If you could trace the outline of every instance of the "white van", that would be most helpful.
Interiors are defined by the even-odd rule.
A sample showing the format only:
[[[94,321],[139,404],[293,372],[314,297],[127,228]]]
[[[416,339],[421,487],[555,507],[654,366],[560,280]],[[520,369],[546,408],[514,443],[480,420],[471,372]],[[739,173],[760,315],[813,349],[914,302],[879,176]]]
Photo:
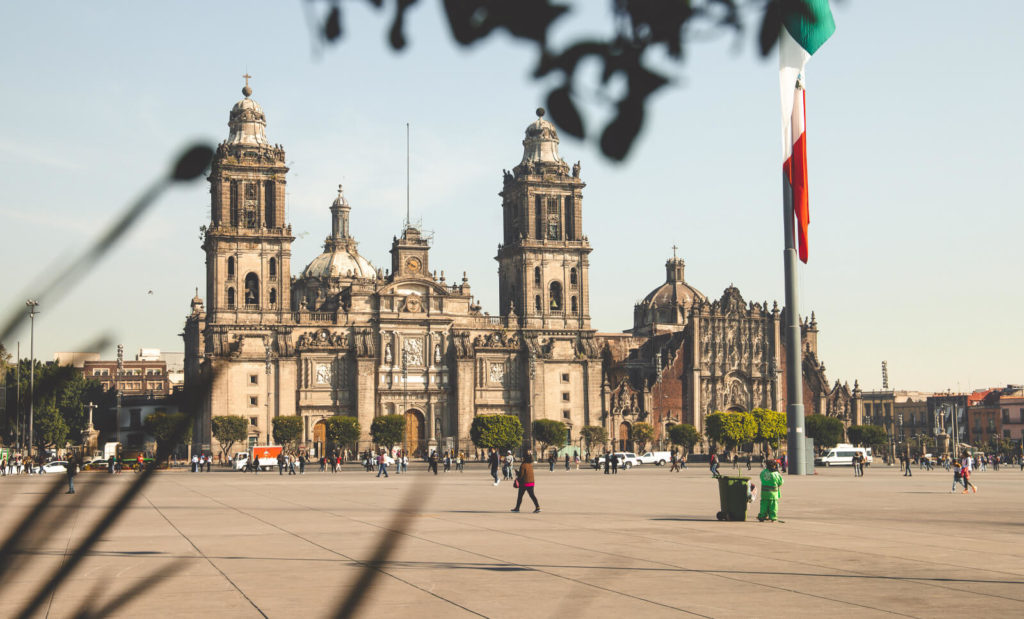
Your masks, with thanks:
[[[828,467],[833,466],[853,466],[853,456],[858,453],[863,454],[865,465],[870,465],[873,461],[872,453],[870,448],[855,447],[850,444],[840,444],[829,450],[826,454],[815,459],[815,464]]]

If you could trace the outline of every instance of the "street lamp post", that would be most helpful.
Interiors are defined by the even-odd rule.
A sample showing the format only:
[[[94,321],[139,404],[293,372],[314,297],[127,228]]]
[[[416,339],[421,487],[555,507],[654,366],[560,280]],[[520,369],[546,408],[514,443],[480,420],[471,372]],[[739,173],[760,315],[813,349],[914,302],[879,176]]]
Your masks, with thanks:
[[[36,309],[38,305],[37,301],[31,299],[26,302],[26,306],[29,308],[30,324],[30,395],[28,429],[28,451],[30,460],[32,460],[33,452],[33,447],[34,399],[34,318],[39,313]]]

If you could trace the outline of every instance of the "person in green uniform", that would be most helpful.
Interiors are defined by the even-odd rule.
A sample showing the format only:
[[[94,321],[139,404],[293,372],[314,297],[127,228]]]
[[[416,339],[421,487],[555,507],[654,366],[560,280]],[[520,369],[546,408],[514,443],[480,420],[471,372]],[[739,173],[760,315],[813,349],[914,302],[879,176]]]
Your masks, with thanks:
[[[777,460],[769,460],[765,469],[763,469],[760,475],[761,485],[762,483],[760,509],[758,516],[758,520],[762,522],[768,520],[774,522],[778,520],[778,502],[781,495],[781,487],[784,482],[782,475],[778,472],[779,466]]]

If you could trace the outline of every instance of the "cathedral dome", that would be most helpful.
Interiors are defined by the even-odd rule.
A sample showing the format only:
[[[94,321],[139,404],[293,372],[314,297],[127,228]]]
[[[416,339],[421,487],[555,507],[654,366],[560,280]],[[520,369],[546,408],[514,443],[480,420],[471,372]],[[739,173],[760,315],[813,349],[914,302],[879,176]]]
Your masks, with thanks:
[[[538,118],[526,128],[525,137],[523,141],[524,151],[523,158],[520,165],[536,162],[549,163],[563,163],[558,152],[559,137],[553,124],[543,119],[545,112],[544,108],[537,108],[537,114]]]
[[[244,98],[236,103],[230,112],[229,121],[230,133],[227,144],[243,144],[259,146],[268,146],[269,144],[265,134],[266,118],[261,106],[250,98],[252,90],[247,84],[242,90]]]
[[[689,310],[696,304],[706,301],[706,296],[698,290],[684,281],[684,261],[674,256],[666,262],[666,281],[648,294],[634,307],[634,333],[645,332],[652,329],[654,325],[665,326],[680,328],[686,324]]]
[[[370,262],[361,256],[354,247],[341,247],[331,251],[326,251],[312,261],[303,272],[303,277],[315,277],[319,278],[336,277],[376,278],[376,271]]]
[[[325,240],[324,252],[310,263],[303,272],[304,279],[314,277],[323,279],[329,277],[366,278],[376,278],[376,272],[372,264],[358,253],[356,240],[349,233],[349,216],[351,208],[343,193],[342,185],[338,186],[338,194],[330,208],[332,215],[332,235]]]

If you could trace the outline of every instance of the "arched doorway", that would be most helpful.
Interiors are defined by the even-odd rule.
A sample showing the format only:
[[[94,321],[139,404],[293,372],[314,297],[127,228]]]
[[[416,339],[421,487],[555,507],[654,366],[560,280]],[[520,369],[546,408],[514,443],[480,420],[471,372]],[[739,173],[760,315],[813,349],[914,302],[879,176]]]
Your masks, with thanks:
[[[619,451],[632,451],[632,446],[633,444],[631,432],[631,424],[625,421],[620,424],[618,433],[619,445]]]
[[[326,425],[324,420],[320,420],[313,426],[313,439],[315,452],[314,456],[319,457],[325,455],[326,439]]]
[[[414,457],[419,457],[423,456],[426,445],[425,426],[424,415],[418,410],[414,409],[410,409],[405,412],[406,428],[405,447],[409,454]]]

